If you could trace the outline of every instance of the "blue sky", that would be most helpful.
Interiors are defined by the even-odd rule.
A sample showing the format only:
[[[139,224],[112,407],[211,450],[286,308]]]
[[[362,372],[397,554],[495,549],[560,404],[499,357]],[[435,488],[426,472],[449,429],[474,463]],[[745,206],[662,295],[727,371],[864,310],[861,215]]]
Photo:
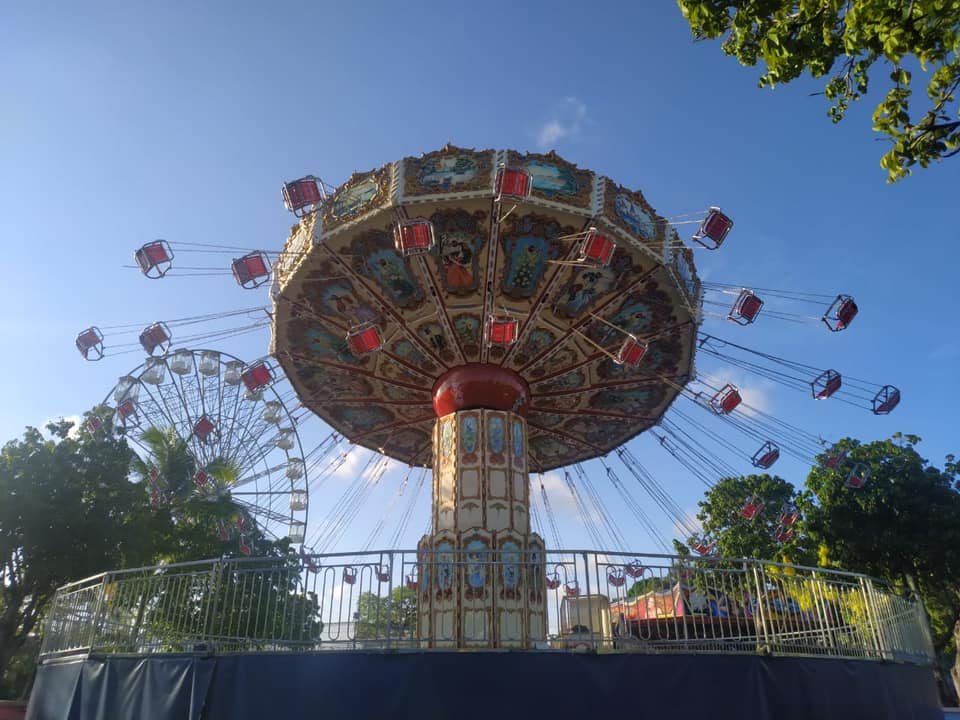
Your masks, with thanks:
[[[868,129],[874,101],[861,102],[841,125],[831,126],[815,83],[807,79],[772,92],[756,89],[757,72],[723,56],[715,43],[695,43],[673,4],[598,2],[505,3],[376,2],[274,7],[250,3],[9,3],[0,13],[0,244],[3,267],[0,439],[18,436],[24,425],[81,412],[105,397],[117,377],[141,362],[137,353],[86,364],[72,347],[76,332],[92,324],[142,323],[261,304],[267,295],[241,291],[228,277],[146,280],[128,266],[133,250],[152,238],[280,249],[292,219],[280,204],[280,183],[311,171],[336,184],[355,172],[452,142],[465,147],[556,148],[564,157],[642,191],[667,216],[720,204],[737,224],[721,251],[696,255],[702,275],[710,281],[854,295],[862,311],[850,331],[834,335],[815,325],[797,326],[763,317],[748,329],[709,319],[703,329],[771,353],[900,387],[904,400],[894,414],[884,418],[837,403],[816,403],[793,391],[743,376],[733,378],[777,416],[825,437],[884,438],[899,430],[923,436],[922,453],[938,464],[958,447],[956,426],[960,354],[954,284],[960,236],[956,216],[960,159],[933,168],[891,187],[877,163],[884,146]],[[704,487],[645,437],[630,446],[686,509],[693,508]],[[395,489],[399,471],[389,473],[340,547],[360,546]],[[590,544],[560,482],[553,481],[554,502],[566,546]],[[606,491],[609,509],[634,549],[656,549]],[[265,332],[218,345],[244,358],[266,352]],[[315,520],[337,499],[333,482],[311,502]],[[403,545],[412,546],[426,523],[426,492]],[[775,470],[801,485],[806,467],[783,458]],[[315,422],[304,440],[316,442],[324,430]],[[649,509],[666,530],[667,518]]]

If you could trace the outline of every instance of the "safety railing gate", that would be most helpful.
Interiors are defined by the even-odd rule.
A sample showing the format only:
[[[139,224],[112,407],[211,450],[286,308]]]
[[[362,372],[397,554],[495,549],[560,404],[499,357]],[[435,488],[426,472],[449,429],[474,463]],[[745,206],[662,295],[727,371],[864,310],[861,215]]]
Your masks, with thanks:
[[[586,551],[552,551],[534,556],[509,558],[521,588],[545,599],[548,617],[546,634],[529,638],[528,648],[541,651],[763,653],[873,659],[922,663],[932,662],[933,650],[925,614],[920,602],[864,575],[745,559],[715,559]],[[76,653],[232,652],[289,650],[424,649],[443,644],[421,631],[419,606],[430,586],[425,580],[444,563],[461,582],[480,569],[478,577],[496,578],[505,560],[493,552],[445,554],[443,558],[428,551],[391,551],[214,560],[109,572],[67,585],[59,589],[46,617],[41,659]]]

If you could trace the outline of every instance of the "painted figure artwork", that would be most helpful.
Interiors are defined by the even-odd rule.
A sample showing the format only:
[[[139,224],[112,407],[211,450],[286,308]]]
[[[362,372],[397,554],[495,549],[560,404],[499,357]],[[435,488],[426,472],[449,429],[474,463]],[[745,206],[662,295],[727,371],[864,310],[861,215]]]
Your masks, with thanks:
[[[363,377],[354,373],[326,368],[324,372],[319,373],[319,386],[322,391],[338,398],[348,397],[362,399],[368,398],[374,392],[370,382]]]
[[[467,563],[466,574],[468,585],[474,589],[482,589],[485,583],[485,577],[484,564],[486,560],[487,548],[486,544],[479,540],[473,540],[467,543],[466,548],[467,553],[466,557]]]
[[[429,371],[433,371],[436,367],[434,363],[430,361],[424,353],[408,339],[402,339],[397,341],[390,346],[390,350],[393,354],[418,368],[422,368]]]
[[[563,410],[571,410],[579,406],[580,402],[580,395],[569,395],[540,396],[535,399],[538,409],[547,409],[560,411]]]
[[[566,416],[557,414],[537,412],[538,413],[532,413],[528,416],[529,422],[538,426],[547,428],[557,426],[566,419]]]
[[[351,406],[337,405],[330,407],[329,412],[337,421],[353,426],[356,430],[367,431],[395,420],[393,414],[381,407],[373,406]]]
[[[396,401],[409,401],[421,399],[422,395],[409,388],[396,385],[384,381],[381,383],[384,396],[389,400]]]
[[[432,321],[421,324],[416,330],[417,335],[437,354],[442,358],[451,354],[447,352],[447,339],[442,327],[439,323]]]
[[[490,452],[496,455],[502,454],[504,450],[504,422],[502,416],[498,415],[491,415],[488,420],[489,444]]]
[[[557,196],[575,196],[579,193],[580,187],[572,172],[568,169],[536,159],[526,162],[525,166],[532,178],[533,188],[549,198],[553,198]]]
[[[656,330],[654,326],[654,314],[652,308],[647,302],[636,297],[628,297],[622,303],[619,310],[606,320],[610,323],[623,331],[619,332],[607,324],[596,322],[590,325],[587,332],[589,338],[595,342],[604,346],[621,343],[625,337],[623,333],[630,333],[640,337],[647,335]]]
[[[505,296],[514,299],[527,299],[533,296],[542,281],[549,261],[557,259],[562,251],[561,241],[555,239],[562,235],[572,233],[573,228],[563,228],[555,221],[534,215],[528,215],[517,219],[516,223],[510,233],[504,235],[503,245],[505,260],[501,290]]]
[[[347,190],[339,192],[331,210],[332,215],[337,218],[342,218],[356,213],[376,197],[379,192],[379,185],[376,177],[372,175],[359,181]]]
[[[688,248],[682,248],[674,255],[674,267],[689,298],[695,298],[699,289],[699,281],[696,276],[693,252]]]
[[[480,333],[481,323],[479,317],[472,315],[459,315],[454,317],[454,327],[457,333],[463,352],[469,356],[475,356],[479,354]]]
[[[564,430],[572,434],[582,438],[591,443],[598,443],[607,442],[612,438],[618,438],[624,431],[624,424],[620,420],[601,417],[577,417],[567,421],[564,425]]]
[[[316,324],[306,329],[304,333],[304,339],[309,352],[322,359],[328,359],[350,364],[358,364],[363,360],[351,353],[344,336],[334,334],[322,325]]]
[[[527,553],[527,564],[528,584],[531,594],[531,599],[535,599],[540,592],[542,592],[543,587],[544,569],[543,564],[544,560],[543,549],[538,543],[532,543],[528,546]]]
[[[544,154],[532,153],[522,154],[511,151],[508,155],[508,164],[523,166],[531,176],[533,195],[549,200],[557,201],[587,209],[590,207],[593,182],[593,173],[579,168],[575,165],[564,160],[553,151]]]
[[[644,415],[652,411],[657,404],[661,401],[664,393],[660,386],[646,386],[632,389],[610,389],[601,391],[592,396],[589,403],[591,407],[614,412],[619,412],[629,415]]]
[[[609,266],[601,268],[591,267],[576,268],[571,274],[570,278],[559,293],[555,306],[555,311],[558,316],[567,319],[579,317],[597,303],[599,299],[616,289],[622,277],[630,268],[630,259],[625,253],[617,252]]]
[[[453,584],[453,565],[454,557],[452,544],[446,541],[437,544],[437,583],[440,591],[445,591],[451,589]]]
[[[521,420],[513,419],[513,447],[512,451],[515,462],[516,465],[518,460],[522,465],[522,461],[524,453],[524,429]]]
[[[535,328],[528,333],[517,351],[513,357],[512,362],[515,367],[521,367],[525,365],[553,343],[556,337],[555,333],[541,328]]]
[[[381,231],[368,231],[356,238],[350,245],[350,251],[354,257],[354,265],[363,276],[375,281],[384,293],[396,306],[406,309],[414,309],[423,302],[424,296],[406,261],[395,250],[392,238],[386,233]]]
[[[551,460],[564,457],[572,452],[570,447],[562,441],[553,436],[542,435],[530,440],[531,450],[540,458],[546,460]]]
[[[487,213],[480,212],[470,213],[464,210],[437,212],[429,217],[434,226],[437,242],[433,252],[436,258],[437,268],[441,283],[446,291],[453,295],[470,295],[477,289],[479,281],[479,252],[484,245],[486,233],[482,223]]]
[[[508,241],[506,247],[509,269],[505,271],[502,286],[504,292],[515,298],[528,298],[532,296],[545,272],[547,260],[551,258],[549,243],[546,239],[527,236],[513,241]]]
[[[462,437],[462,449],[465,454],[472,454],[476,452],[477,446],[477,435],[478,431],[477,422],[477,417],[474,415],[468,415],[463,418],[461,427]]]
[[[428,434],[415,428],[404,428],[383,443],[388,446],[392,451],[412,454],[427,446],[430,441]]]
[[[377,359],[377,372],[380,377],[388,380],[418,385],[423,382],[423,376],[419,373],[404,365],[384,355]]]
[[[340,317],[350,325],[355,325],[367,322],[378,322],[379,314],[367,304],[359,300],[352,284],[348,279],[338,279],[331,281],[315,283],[309,286],[304,299],[321,315],[331,315]]]
[[[532,377],[541,377],[548,373],[563,367],[573,364],[577,358],[577,354],[573,349],[562,347],[560,349],[550,353],[541,364],[531,370]]]
[[[478,173],[477,163],[474,159],[466,155],[440,156],[435,155],[424,160],[417,173],[416,178],[417,184],[445,190],[472,180]]]
[[[520,547],[514,542],[508,541],[501,546],[501,569],[503,586],[508,590],[515,590],[518,584],[519,578]]]
[[[454,459],[453,436],[453,425],[456,417],[448,417],[441,422],[441,458],[446,461]]]
[[[614,200],[614,209],[618,217],[628,225],[634,233],[641,236],[644,240],[653,241],[656,237],[656,228],[654,220],[641,204],[624,193],[619,193]]]
[[[547,393],[560,392],[578,389],[585,384],[586,379],[582,371],[574,370],[557,377],[544,381],[536,386],[537,393]]]

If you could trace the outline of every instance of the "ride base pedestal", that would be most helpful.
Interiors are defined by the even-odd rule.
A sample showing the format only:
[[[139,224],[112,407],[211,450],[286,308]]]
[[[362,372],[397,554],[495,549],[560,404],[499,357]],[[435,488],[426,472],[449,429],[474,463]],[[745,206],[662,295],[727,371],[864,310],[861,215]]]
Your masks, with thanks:
[[[437,419],[433,434],[433,487],[432,532],[420,540],[418,561],[418,634],[431,647],[531,648],[546,640],[547,623],[543,541],[530,527],[526,420],[522,415],[526,402],[525,385],[518,384],[514,393],[487,394],[481,403],[499,407],[460,407],[475,404],[465,400],[479,395],[471,391],[469,378],[480,378],[475,366],[438,381],[433,402],[437,410],[455,408]],[[498,374],[513,374],[497,368]]]

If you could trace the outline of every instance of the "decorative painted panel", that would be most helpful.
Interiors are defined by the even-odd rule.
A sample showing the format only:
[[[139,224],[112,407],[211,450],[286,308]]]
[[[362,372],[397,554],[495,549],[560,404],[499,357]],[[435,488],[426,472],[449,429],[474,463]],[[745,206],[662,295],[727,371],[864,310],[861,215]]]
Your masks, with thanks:
[[[369,230],[362,233],[351,242],[350,247],[354,269],[362,276],[376,283],[382,293],[396,307],[410,310],[418,308],[424,300],[424,294],[410,268],[408,261],[395,250],[392,236],[387,232],[379,230]]]
[[[508,221],[510,229],[502,234],[502,247],[504,254],[504,268],[501,281],[501,294],[513,300],[522,300],[532,298],[540,286],[551,261],[559,258],[565,252],[562,237],[576,232],[572,226],[562,226],[553,218],[535,214],[529,214],[518,217],[511,215]]]
[[[663,246],[669,229],[642,195],[580,169],[556,155],[471,150],[450,147],[352,177],[320,210],[297,223],[284,250],[295,262],[282,263],[280,293],[275,299],[273,350],[303,405],[355,441],[408,463],[428,464],[432,388],[441,373],[458,363],[480,361],[486,314],[497,308],[514,313],[521,325],[516,346],[488,348],[484,359],[515,369],[531,387],[527,468],[542,470],[600,455],[647,428],[651,418],[659,418],[691,374],[696,338],[698,280],[691,253]],[[510,210],[495,239],[490,236],[495,170],[500,161],[527,166],[532,178],[532,198]],[[393,248],[393,226],[398,216],[430,218],[438,240],[430,254],[405,258]],[[618,249],[603,269],[556,263],[575,259],[579,235],[589,224],[614,237]],[[616,366],[591,343],[615,353],[623,335],[590,317],[594,315],[652,342],[638,367]],[[344,341],[349,327],[366,322],[374,323],[385,345],[379,352],[356,357]],[[490,427],[477,429],[476,463],[490,462],[497,454],[514,469],[511,426],[503,425],[502,451],[490,450]],[[600,424],[590,433],[572,433],[563,427],[572,414],[590,420],[607,406],[622,419],[622,431]],[[665,392],[648,398],[611,394],[640,387],[644,381],[659,381]],[[357,414],[361,404],[378,410]]]
[[[378,170],[353,175],[337,192],[332,202],[325,204],[323,211],[323,232],[328,233],[333,229],[384,204],[387,200],[390,170],[390,165]]]
[[[522,166],[530,173],[532,180],[532,196],[547,200],[558,202],[585,210],[590,210],[593,181],[593,173],[588,170],[583,170],[559,157],[554,151],[544,154],[536,154],[530,153],[523,155],[513,152],[508,153],[509,164]]]
[[[631,236],[639,238],[643,243],[658,252],[662,244],[663,232],[660,220],[641,192],[629,190],[608,181],[604,200],[604,218]]]
[[[436,240],[436,244],[432,252],[436,273],[444,290],[454,296],[471,296],[478,288],[480,277],[479,262],[481,251],[486,243],[489,230],[484,222],[487,214],[481,211],[470,213],[465,210],[445,210],[434,213],[428,218],[433,224]]]
[[[448,145],[441,150],[423,155],[419,158],[409,157],[404,159],[403,194],[405,198],[450,193],[489,192],[493,184],[493,152],[488,150],[479,152]]]

